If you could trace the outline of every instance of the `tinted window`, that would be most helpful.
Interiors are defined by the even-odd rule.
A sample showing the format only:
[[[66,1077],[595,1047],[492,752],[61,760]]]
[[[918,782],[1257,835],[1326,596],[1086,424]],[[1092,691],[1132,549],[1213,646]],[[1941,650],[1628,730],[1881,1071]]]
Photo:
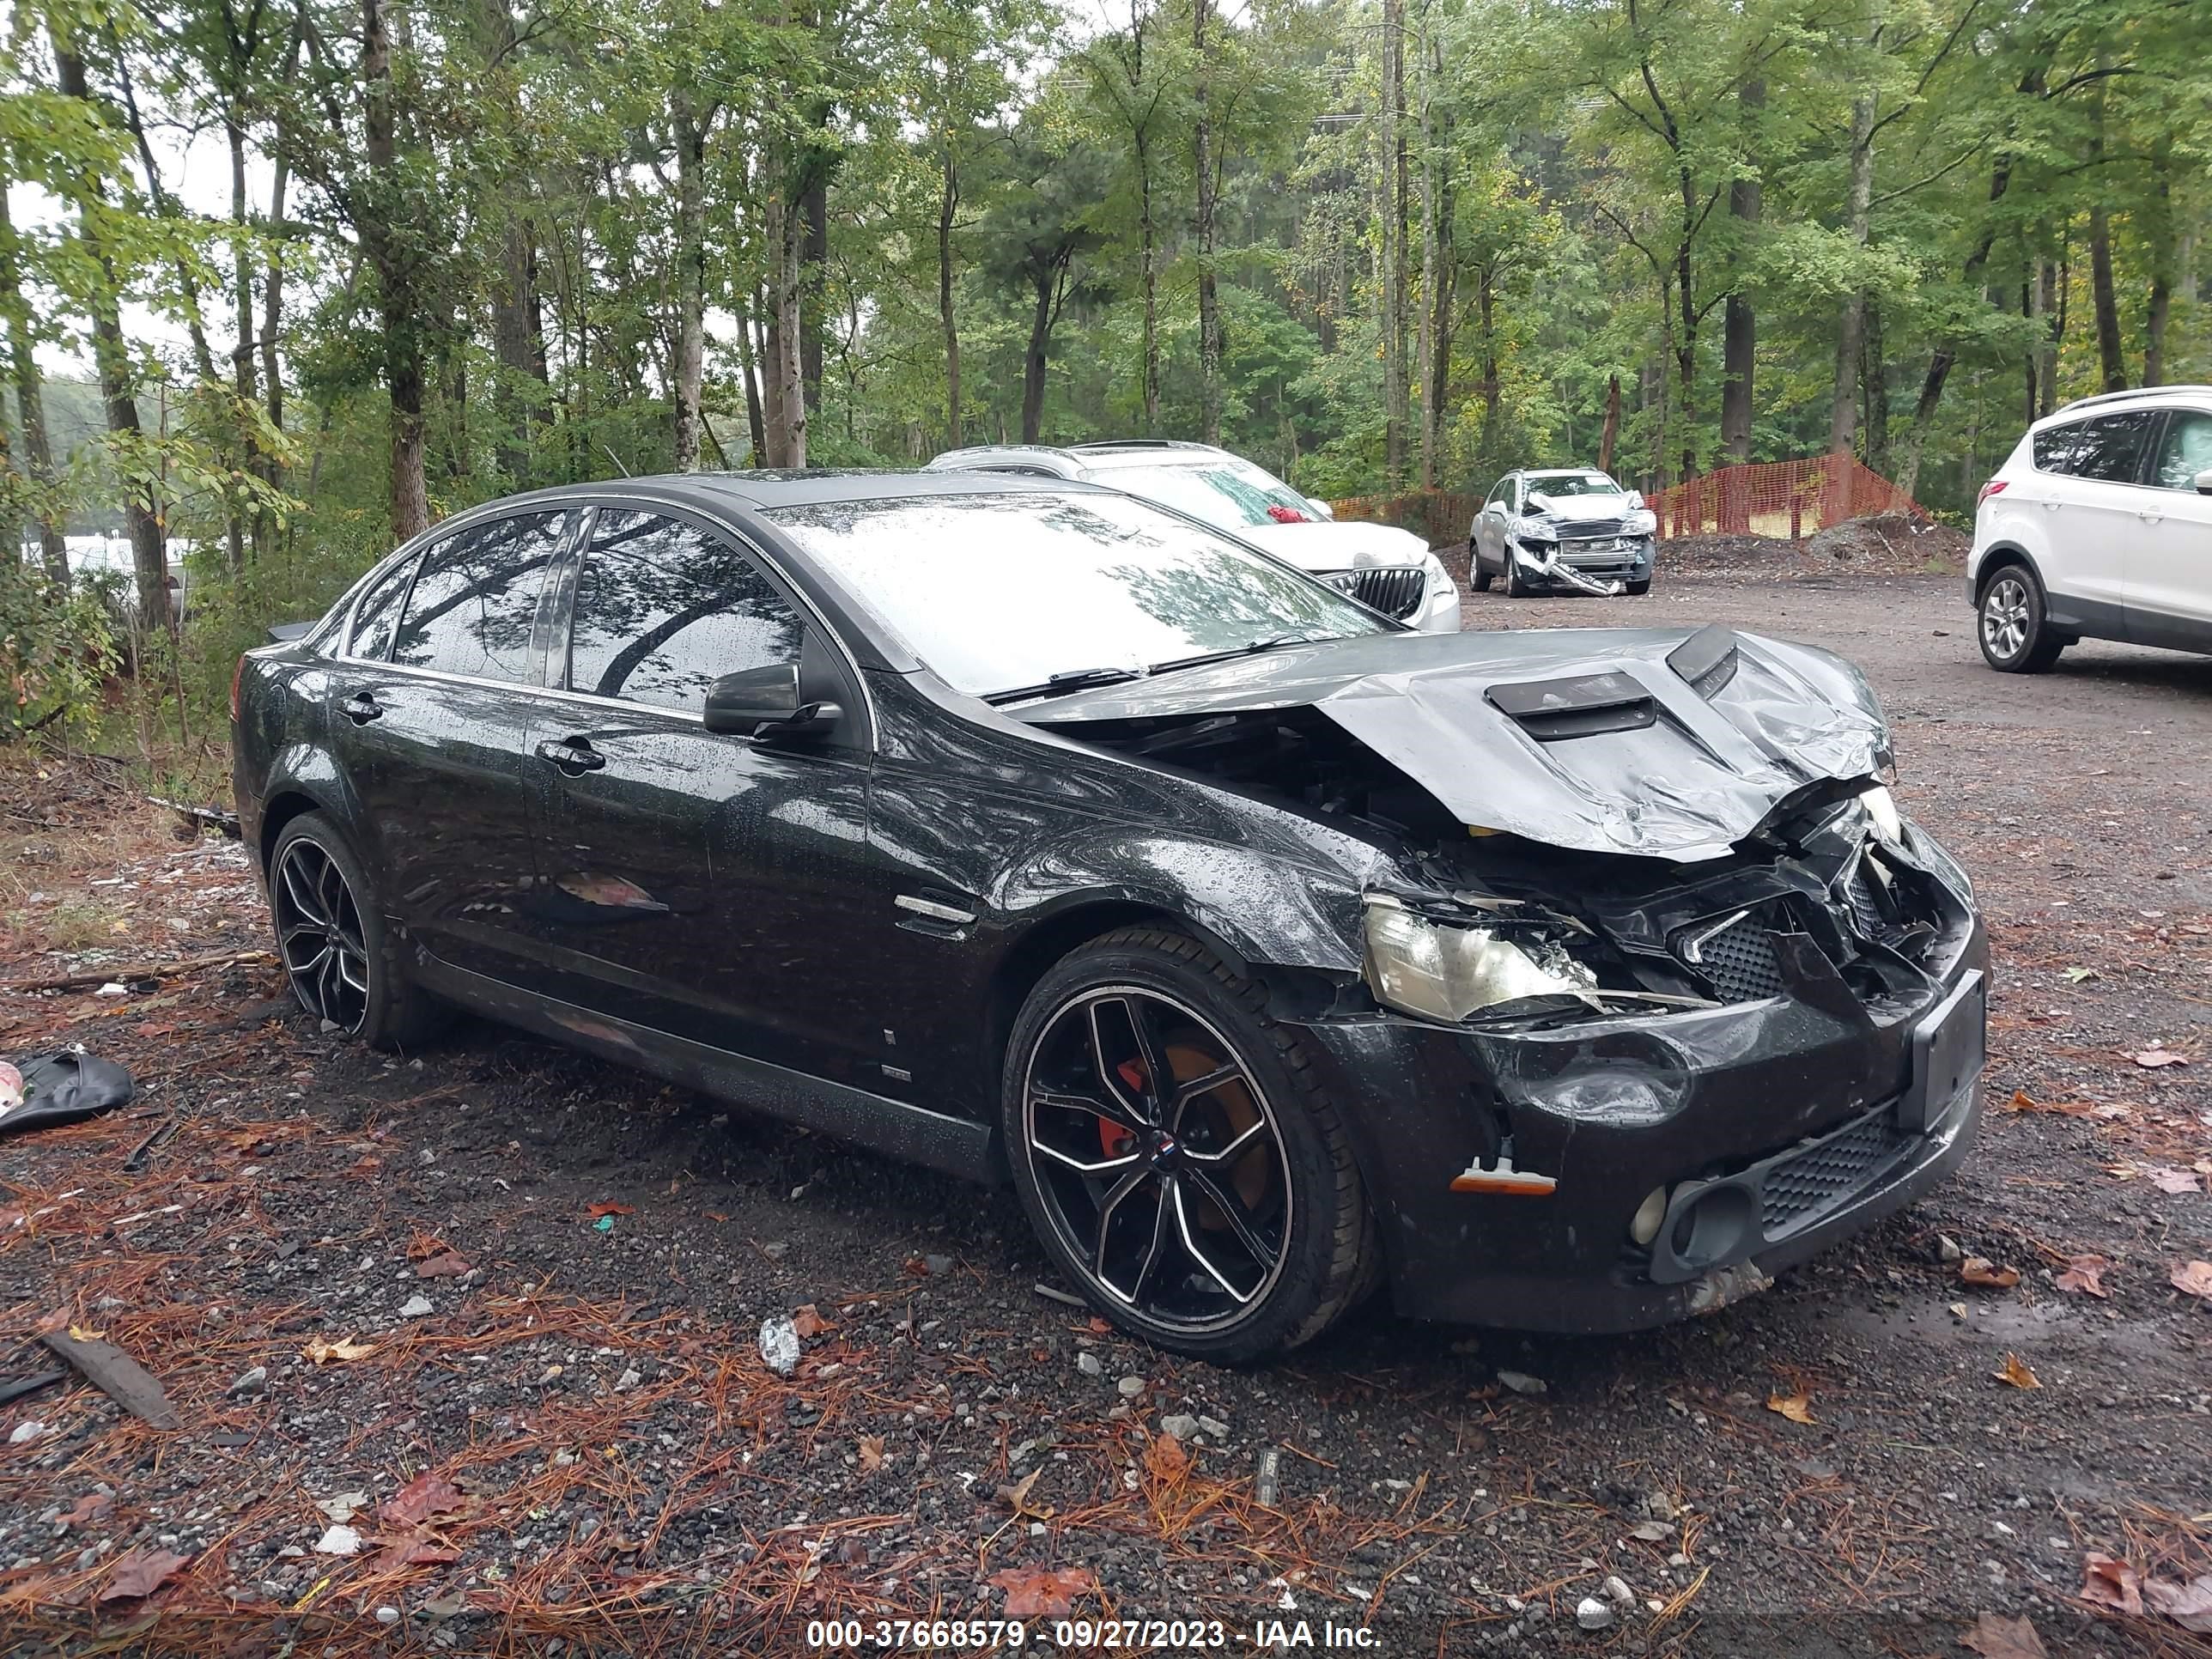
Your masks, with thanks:
[[[349,653],[356,657],[381,660],[388,650],[408,580],[419,561],[411,557],[400,561],[363,595],[356,610]]]
[[[741,670],[798,660],[802,636],[801,622],[752,562],[713,534],[683,521],[639,512],[602,512],[581,573],[574,605],[568,684],[574,690],[690,711],[700,710],[713,680]]]
[[[2086,423],[2071,469],[2075,476],[2101,481],[2132,483],[2137,479],[2145,443],[2156,416],[2154,410],[2136,410],[2097,417]]]
[[[2170,415],[2162,443],[2154,466],[2152,482],[2161,488],[2193,491],[2198,474],[2212,469],[2212,413],[2179,409]]]
[[[537,603],[547,568],[559,549],[567,515],[540,514],[489,521],[463,532],[429,550],[409,599],[391,658],[394,662],[468,677],[520,682],[530,681],[529,648]]]
[[[1507,504],[1510,492],[1510,480],[1501,480],[1493,489],[1486,502],[1486,506],[1504,506]]]
[[[2038,471],[2056,473],[2069,473],[2073,471],[2075,460],[2087,431],[2087,422],[2074,423],[2045,429],[2035,434],[2033,441],[2034,465]]]

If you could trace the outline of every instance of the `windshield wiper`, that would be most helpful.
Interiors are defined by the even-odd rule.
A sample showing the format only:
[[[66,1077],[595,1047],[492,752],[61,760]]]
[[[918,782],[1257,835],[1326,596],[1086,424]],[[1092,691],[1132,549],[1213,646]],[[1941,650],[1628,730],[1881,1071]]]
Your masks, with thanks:
[[[1225,661],[1300,644],[1323,642],[1326,639],[1343,636],[1323,636],[1320,639],[1297,632],[1287,632],[1247,643],[1243,646],[1155,664],[1146,671],[1150,674],[1157,674]]]
[[[1054,673],[1045,682],[981,694],[981,701],[994,706],[1089,688],[1109,685],[1143,678],[1143,671],[1124,666],[1103,666]]]

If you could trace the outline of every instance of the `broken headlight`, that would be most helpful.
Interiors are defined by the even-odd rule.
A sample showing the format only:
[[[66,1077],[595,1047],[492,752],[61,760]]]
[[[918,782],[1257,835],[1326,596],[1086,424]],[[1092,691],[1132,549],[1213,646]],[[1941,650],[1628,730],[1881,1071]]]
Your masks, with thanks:
[[[1377,1001],[1407,1013],[1445,1022],[1458,1022],[1487,1008],[1529,1000],[1565,996],[1585,999],[1598,987],[1595,973],[1568,951],[1565,927],[1466,924],[1428,917],[1386,896],[1370,896],[1365,910],[1365,978]]]
[[[1901,846],[1903,842],[1903,820],[1893,798],[1887,787],[1877,785],[1862,793],[1858,799],[1873,832],[1878,838],[1893,846]]]
[[[1654,534],[1657,527],[1656,513],[1647,507],[1633,509],[1621,520],[1624,532],[1632,536],[1645,536]]]

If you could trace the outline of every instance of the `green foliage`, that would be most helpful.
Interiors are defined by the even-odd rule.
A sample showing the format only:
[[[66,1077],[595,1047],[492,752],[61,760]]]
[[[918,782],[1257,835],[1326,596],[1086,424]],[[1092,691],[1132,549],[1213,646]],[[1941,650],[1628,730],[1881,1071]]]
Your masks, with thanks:
[[[0,738],[14,739],[35,731],[64,742],[94,728],[100,718],[104,687],[118,665],[119,653],[113,623],[115,595],[112,586],[86,580],[64,586],[52,582],[33,568],[0,562],[0,687],[4,687],[5,704],[0,706]]]

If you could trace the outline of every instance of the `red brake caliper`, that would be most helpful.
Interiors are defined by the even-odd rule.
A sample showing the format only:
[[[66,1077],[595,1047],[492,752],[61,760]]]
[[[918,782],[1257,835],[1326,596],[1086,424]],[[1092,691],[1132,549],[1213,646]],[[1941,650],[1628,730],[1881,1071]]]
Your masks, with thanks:
[[[1127,1128],[1102,1116],[1098,1121],[1103,1155],[1118,1158],[1134,1148],[1135,1138]],[[1133,1091],[1141,1094],[1146,1090],[1146,1072],[1140,1062],[1133,1058],[1121,1062],[1115,1068],[1118,1076]]]

